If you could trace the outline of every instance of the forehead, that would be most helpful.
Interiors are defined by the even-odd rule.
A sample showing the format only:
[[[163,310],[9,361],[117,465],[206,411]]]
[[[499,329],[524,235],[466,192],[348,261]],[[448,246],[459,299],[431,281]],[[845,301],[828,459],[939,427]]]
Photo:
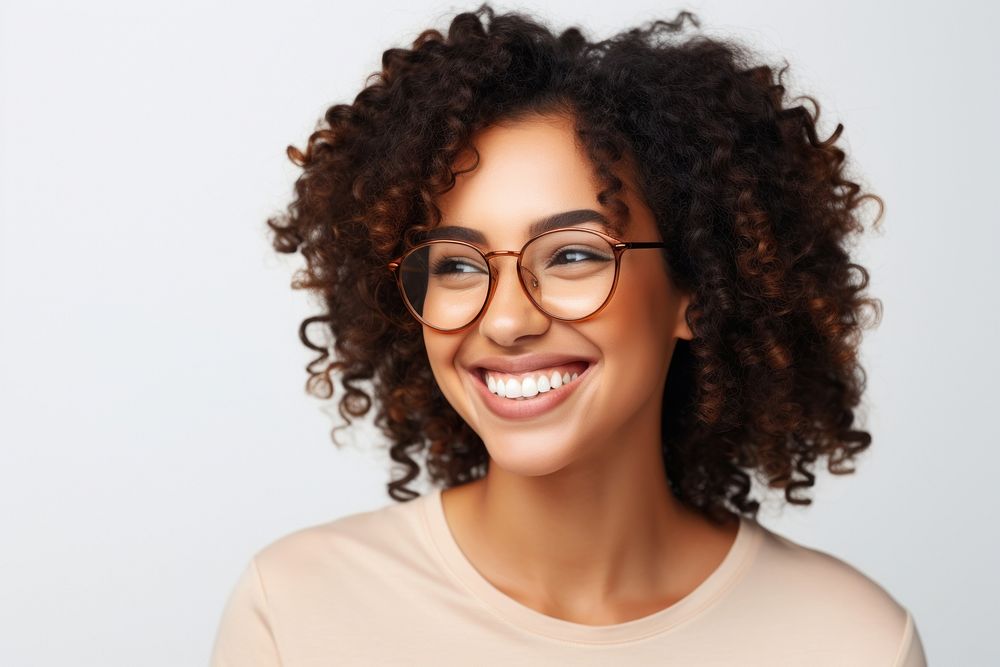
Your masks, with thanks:
[[[478,163],[473,170],[456,174],[456,185],[436,201],[441,213],[441,224],[425,236],[438,238],[463,234],[463,240],[495,243],[525,239],[558,226],[587,226],[618,236],[625,222],[617,220],[610,210],[599,203],[597,197],[603,186],[597,178],[593,164],[578,141],[574,124],[570,116],[555,116],[535,116],[489,127],[473,137],[472,144],[478,153]],[[461,172],[474,164],[475,157],[470,151],[460,157],[454,166],[455,172]]]
[[[579,209],[567,211],[560,211],[533,221],[527,225],[527,229],[522,235],[527,239],[552,230],[568,227],[581,227],[597,229],[614,237],[620,237],[623,232],[620,225],[616,224],[600,212],[592,209]],[[459,225],[445,224],[430,230],[421,235],[421,240],[445,239],[465,241],[481,245],[488,245],[490,229]],[[508,230],[520,227],[516,224],[505,226]]]

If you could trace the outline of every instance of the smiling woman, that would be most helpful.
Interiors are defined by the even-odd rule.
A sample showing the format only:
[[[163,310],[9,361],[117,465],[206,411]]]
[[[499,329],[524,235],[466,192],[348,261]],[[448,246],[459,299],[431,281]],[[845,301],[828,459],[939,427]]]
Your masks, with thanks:
[[[641,202],[627,173],[620,194],[628,215],[600,209],[595,214],[569,216],[570,228],[536,237],[531,220],[560,220],[560,213],[595,207],[600,189],[585,151],[576,144],[573,116],[550,108],[546,114],[499,122],[475,135],[472,145],[480,160],[477,169],[458,175],[455,186],[437,199],[444,233],[459,222],[476,232],[490,250],[524,247],[518,272],[513,258],[495,260],[495,277],[486,269],[477,273],[481,289],[441,290],[440,299],[454,303],[473,302],[465,311],[466,329],[446,333],[424,326],[424,344],[436,383],[452,407],[483,441],[491,459],[487,474],[470,485],[521,499],[496,505],[511,510],[520,504],[547,506],[558,500],[565,521],[566,503],[576,504],[585,515],[615,511],[616,499],[598,508],[580,506],[579,496],[622,497],[613,491],[629,485],[655,488],[659,508],[670,496],[662,469],[659,434],[664,382],[677,339],[693,337],[684,317],[691,297],[673,286],[652,212]],[[537,389],[538,377],[555,375],[569,381],[554,391],[523,401],[523,379]],[[623,241],[647,242],[653,247],[615,254],[612,246]],[[492,393],[483,381],[483,370],[504,387]],[[551,496],[559,486],[576,500]],[[614,231],[627,239],[605,238],[595,233]],[[602,221],[617,219],[612,230]],[[548,242],[557,235],[566,242]]]
[[[288,150],[302,170],[288,214],[270,222],[279,252],[302,252],[308,264],[294,285],[321,293],[327,311],[302,323],[302,340],[321,354],[310,366],[312,392],[329,397],[339,372],[344,417],[374,415],[407,475],[387,485],[395,504],[282,536],[253,556],[224,610],[212,662],[217,665],[376,664],[472,664],[923,665],[922,645],[909,611],[859,570],[827,554],[793,542],[757,524],[750,474],[801,505],[821,456],[837,474],[872,438],[852,425],[864,383],[856,352],[864,311],[879,304],[863,295],[868,275],[844,250],[866,195],[842,174],[843,151],[816,136],[815,116],[800,106],[787,107],[779,76],[733,44],[682,35],[689,13],[592,44],[575,28],[556,35],[527,16],[494,14],[488,7],[454,17],[446,35],[428,30],[410,48],[385,51],[382,72],[351,104],[334,105],[304,151]],[[406,486],[421,472],[413,452],[423,452],[434,491],[421,497]],[[328,325],[334,359],[306,334],[316,324]],[[371,379],[373,395],[358,385]]]

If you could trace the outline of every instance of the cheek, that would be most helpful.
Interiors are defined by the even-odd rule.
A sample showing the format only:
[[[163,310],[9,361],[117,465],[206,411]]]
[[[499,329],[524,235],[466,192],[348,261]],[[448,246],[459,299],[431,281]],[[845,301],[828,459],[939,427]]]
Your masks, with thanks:
[[[458,386],[459,378],[455,360],[461,344],[462,336],[441,334],[425,327],[423,336],[425,349],[432,372],[437,383],[448,400],[454,405],[453,393]]]
[[[657,270],[633,266],[626,276],[621,276],[614,295],[604,312],[595,322],[601,325],[602,345],[609,363],[613,360],[617,370],[634,378],[645,378],[656,379],[661,371],[665,372],[673,346],[671,336],[675,326],[670,315],[673,311],[665,275]]]

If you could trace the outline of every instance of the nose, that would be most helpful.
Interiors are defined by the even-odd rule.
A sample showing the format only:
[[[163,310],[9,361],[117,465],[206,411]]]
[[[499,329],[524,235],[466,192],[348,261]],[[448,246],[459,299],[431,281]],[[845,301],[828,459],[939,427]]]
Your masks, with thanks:
[[[501,256],[492,258],[495,284],[493,293],[487,304],[478,324],[479,332],[501,346],[508,347],[515,345],[525,336],[541,335],[550,327],[550,318],[535,306],[523,289],[516,273],[516,256]],[[526,278],[530,284],[530,274]]]

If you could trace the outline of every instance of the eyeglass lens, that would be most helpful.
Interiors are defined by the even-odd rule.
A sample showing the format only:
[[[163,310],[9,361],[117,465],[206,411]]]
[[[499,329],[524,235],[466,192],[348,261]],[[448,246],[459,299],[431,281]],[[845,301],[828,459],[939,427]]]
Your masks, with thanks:
[[[572,320],[584,318],[594,313],[606,300],[614,283],[616,262],[613,247],[600,236],[583,231],[563,230],[538,236],[525,247],[521,257],[522,277],[531,299],[542,311],[553,317]],[[489,289],[489,268],[482,254],[472,247],[452,242],[439,242],[420,247],[406,255],[399,268],[404,294],[410,305],[426,324],[444,330],[463,328],[474,320],[485,304]]]

